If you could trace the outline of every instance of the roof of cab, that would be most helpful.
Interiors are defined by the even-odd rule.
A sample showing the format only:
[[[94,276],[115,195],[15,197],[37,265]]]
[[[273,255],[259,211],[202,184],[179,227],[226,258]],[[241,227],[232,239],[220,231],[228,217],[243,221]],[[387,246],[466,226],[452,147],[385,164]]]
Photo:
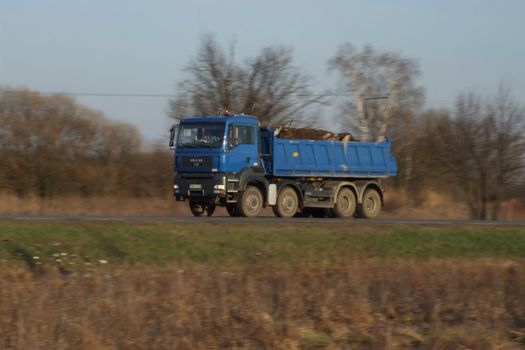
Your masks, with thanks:
[[[259,122],[258,118],[253,116],[243,115],[209,115],[207,116],[193,116],[182,120],[182,122],[223,122],[229,120],[235,119],[235,121],[248,123],[253,124],[258,124]]]

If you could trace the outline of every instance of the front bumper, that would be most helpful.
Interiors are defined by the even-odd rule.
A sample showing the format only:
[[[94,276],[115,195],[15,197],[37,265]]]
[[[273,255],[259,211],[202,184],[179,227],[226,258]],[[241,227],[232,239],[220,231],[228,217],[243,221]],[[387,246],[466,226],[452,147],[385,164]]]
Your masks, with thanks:
[[[238,190],[238,181],[234,174],[216,173],[206,173],[202,174],[192,173],[177,173],[174,178],[174,195],[177,201],[183,201],[187,199],[200,202],[226,203],[235,201]]]

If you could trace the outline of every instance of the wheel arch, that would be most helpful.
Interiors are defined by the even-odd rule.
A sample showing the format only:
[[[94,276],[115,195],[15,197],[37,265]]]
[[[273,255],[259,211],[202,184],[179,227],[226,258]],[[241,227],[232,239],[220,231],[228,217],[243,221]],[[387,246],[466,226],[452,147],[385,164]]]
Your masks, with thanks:
[[[264,175],[264,169],[260,168],[246,168],[240,173],[239,180],[239,190],[244,191],[248,186],[252,185],[258,188],[261,193],[263,197],[263,203],[266,208],[268,201],[268,188],[269,184],[267,180]]]
[[[363,201],[364,193],[369,189],[373,189],[377,191],[380,197],[381,201],[381,205],[384,206],[384,190],[380,183],[376,181],[361,181],[357,183],[357,184],[360,190],[358,193],[358,204],[361,204]]]
[[[337,203],[337,199],[339,192],[342,188],[348,188],[352,190],[357,199],[359,198],[360,194],[358,190],[358,188],[355,183],[348,181],[333,181],[335,182],[330,182],[326,184],[333,186],[334,203]]]
[[[291,187],[296,193],[298,197],[299,203],[299,207],[302,208],[303,206],[303,193],[301,187],[295,182],[291,180],[284,180],[277,183],[276,182],[277,188],[277,196],[278,196],[281,190],[285,187]]]

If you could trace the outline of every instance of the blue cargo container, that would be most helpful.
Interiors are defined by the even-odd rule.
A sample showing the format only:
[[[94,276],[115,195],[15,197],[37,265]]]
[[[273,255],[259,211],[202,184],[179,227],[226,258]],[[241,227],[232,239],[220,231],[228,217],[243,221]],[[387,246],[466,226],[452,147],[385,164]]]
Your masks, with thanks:
[[[391,142],[350,142],[334,141],[281,139],[272,135],[270,143],[271,149],[271,169],[267,169],[273,176],[294,177],[318,177],[341,178],[384,178],[396,175],[397,171],[396,162],[391,153]]]
[[[256,216],[264,206],[270,206],[276,215],[282,217],[298,216],[373,217],[377,216],[384,201],[384,188],[380,180],[397,174],[396,162],[391,153],[391,142],[352,142],[313,140],[283,139],[276,136],[273,129],[260,126],[257,118],[249,116],[226,116],[193,117],[182,121],[180,125],[172,129],[170,145],[177,146],[174,159],[174,167],[176,174],[174,181],[174,194],[178,200],[189,200],[191,209],[195,216],[212,215],[216,205],[225,206],[231,216]]]

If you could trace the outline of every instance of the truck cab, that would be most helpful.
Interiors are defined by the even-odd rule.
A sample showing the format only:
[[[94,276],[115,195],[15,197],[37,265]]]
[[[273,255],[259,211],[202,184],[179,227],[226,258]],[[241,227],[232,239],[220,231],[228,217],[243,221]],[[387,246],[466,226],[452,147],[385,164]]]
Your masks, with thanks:
[[[235,204],[240,191],[244,191],[247,185],[256,186],[260,192],[260,196],[252,196],[251,200],[252,210],[258,211],[265,205],[262,193],[266,193],[268,182],[265,177],[263,163],[260,153],[260,124],[258,119],[252,116],[214,115],[215,116],[194,117],[183,120],[180,124],[172,129],[170,144],[175,150],[173,166],[175,171],[174,184],[174,194],[177,201],[189,200],[191,212],[197,216],[206,215],[211,216],[217,205],[224,206],[233,215],[237,209]]]

